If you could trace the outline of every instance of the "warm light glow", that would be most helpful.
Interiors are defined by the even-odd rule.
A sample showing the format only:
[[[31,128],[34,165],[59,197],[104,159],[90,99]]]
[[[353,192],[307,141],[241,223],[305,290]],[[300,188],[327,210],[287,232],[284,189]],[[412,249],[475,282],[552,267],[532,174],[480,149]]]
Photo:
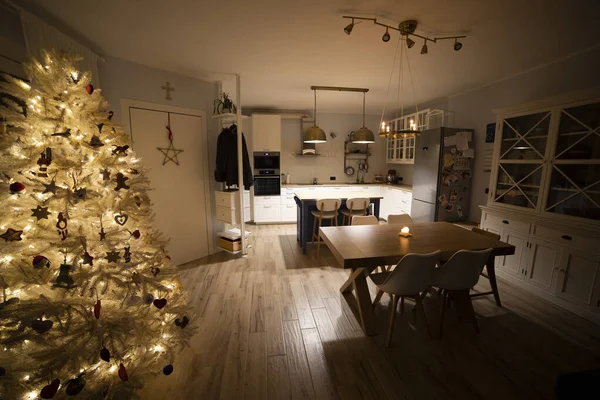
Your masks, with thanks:
[[[410,233],[409,228],[406,226],[401,229],[400,233],[402,236],[407,237]]]
[[[24,378],[25,381],[28,381],[30,379],[30,375],[26,375]]]
[[[117,368],[116,365],[112,365],[109,369],[109,372],[113,372],[116,371]]]
[[[155,352],[160,352],[164,351],[164,347],[163,347],[160,345],[156,345],[153,350]]]
[[[38,395],[37,392],[33,391],[31,392],[29,392],[26,398],[29,399],[36,399]]]
[[[77,71],[73,71],[71,75],[74,80],[76,81],[78,78],[78,73]]]

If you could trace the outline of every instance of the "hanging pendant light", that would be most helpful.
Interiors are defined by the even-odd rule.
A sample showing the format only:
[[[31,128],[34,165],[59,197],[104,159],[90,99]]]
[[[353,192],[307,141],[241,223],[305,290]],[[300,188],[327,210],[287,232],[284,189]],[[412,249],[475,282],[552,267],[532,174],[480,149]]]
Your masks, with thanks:
[[[322,129],[317,126],[316,100],[316,89],[313,89],[314,93],[314,120],[313,127],[309,128],[305,133],[303,143],[323,143],[327,141],[327,137],[325,133]]]
[[[363,121],[362,127],[356,130],[352,138],[352,143],[361,144],[366,144],[375,143],[374,133],[366,127],[365,124],[365,92],[363,92]]]
[[[409,36],[400,35],[395,54],[389,81],[388,86],[387,97],[389,97],[389,93],[391,86],[398,49],[400,49],[400,58],[398,76],[398,86],[395,123],[392,125],[384,121],[385,105],[382,112],[379,136],[382,137],[413,137],[419,134],[416,124],[411,120],[408,127],[398,127],[398,119],[403,117],[403,108],[404,104],[403,99],[403,69],[404,47],[400,45],[402,40],[410,40]],[[406,62],[408,69],[409,76],[415,100],[415,108],[418,116],[418,106],[416,102],[416,98],[410,65],[407,53],[406,58]],[[407,41],[407,47],[410,48],[410,47]],[[398,111],[400,111],[400,115],[398,115]]]

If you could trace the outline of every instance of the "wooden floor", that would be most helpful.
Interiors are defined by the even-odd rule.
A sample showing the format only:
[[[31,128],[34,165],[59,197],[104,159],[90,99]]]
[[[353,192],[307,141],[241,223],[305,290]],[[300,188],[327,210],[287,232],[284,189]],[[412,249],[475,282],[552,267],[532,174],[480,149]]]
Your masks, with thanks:
[[[600,367],[600,328],[500,280],[500,292],[505,308],[497,308],[489,297],[475,300],[481,334],[475,334],[470,325],[458,322],[453,311],[448,311],[442,340],[428,340],[418,325],[414,330],[410,311],[398,317],[392,348],[384,347],[389,315],[387,295],[376,310],[381,335],[366,338],[338,289],[348,276],[348,271],[338,268],[326,246],[322,245],[320,261],[315,260],[316,247],[309,246],[308,256],[303,256],[296,240],[295,225],[250,226],[253,233],[253,247],[245,259],[222,253],[185,267],[181,274],[181,281],[188,291],[199,329],[187,351],[175,360],[175,373],[167,377],[162,375],[146,389],[144,398],[185,399],[459,399],[552,399],[555,376],[565,372]],[[424,301],[430,325],[436,327],[440,304],[436,295],[431,295]],[[487,282],[481,282],[481,290],[487,290]],[[407,312],[413,307],[407,302]]]

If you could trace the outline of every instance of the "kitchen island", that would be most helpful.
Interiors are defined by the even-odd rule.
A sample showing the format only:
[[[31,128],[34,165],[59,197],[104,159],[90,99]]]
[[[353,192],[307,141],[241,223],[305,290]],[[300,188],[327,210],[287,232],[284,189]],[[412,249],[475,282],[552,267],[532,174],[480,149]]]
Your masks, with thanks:
[[[302,248],[303,254],[306,254],[307,243],[312,241],[312,226],[315,218],[310,211],[317,209],[316,202],[319,199],[332,198],[339,198],[341,201],[340,209],[344,208],[347,199],[360,197],[369,198],[372,206],[372,214],[379,218],[380,206],[380,201],[383,197],[367,190],[352,190],[341,187],[336,187],[331,190],[315,192],[314,191],[299,189],[294,192],[294,197],[297,207],[297,241]],[[339,212],[338,219],[338,224],[341,225],[342,217],[341,211]]]

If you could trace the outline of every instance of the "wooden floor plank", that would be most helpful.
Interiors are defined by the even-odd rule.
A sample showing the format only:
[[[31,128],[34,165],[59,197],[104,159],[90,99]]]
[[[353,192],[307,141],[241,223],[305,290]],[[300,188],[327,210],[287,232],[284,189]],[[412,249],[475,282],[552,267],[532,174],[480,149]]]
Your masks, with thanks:
[[[267,362],[268,368],[267,398],[270,400],[286,400],[291,399],[291,395],[289,373],[287,363],[287,357],[283,354],[278,356],[273,356],[269,357]]]
[[[290,386],[292,394],[292,399],[315,399],[313,386],[301,332],[298,321],[284,321],[284,331],[286,344],[287,360],[289,374]]]
[[[246,369],[244,391],[244,399],[253,400],[259,400],[267,398],[267,367],[266,344],[266,334],[262,332],[249,333],[248,342],[248,351]]]
[[[336,391],[333,385],[333,377],[329,367],[325,358],[325,354],[323,348],[317,329],[306,329],[302,331],[302,335],[306,352],[314,390],[316,399],[338,399]]]
[[[308,299],[302,282],[290,282],[290,286],[296,307],[296,310],[298,314],[298,318],[301,329],[307,329],[316,327],[314,319]]]

